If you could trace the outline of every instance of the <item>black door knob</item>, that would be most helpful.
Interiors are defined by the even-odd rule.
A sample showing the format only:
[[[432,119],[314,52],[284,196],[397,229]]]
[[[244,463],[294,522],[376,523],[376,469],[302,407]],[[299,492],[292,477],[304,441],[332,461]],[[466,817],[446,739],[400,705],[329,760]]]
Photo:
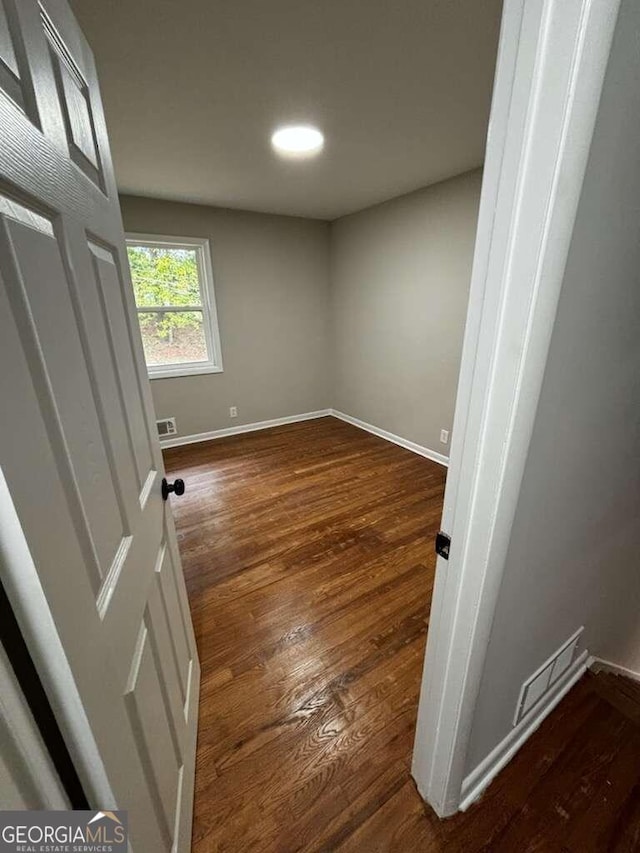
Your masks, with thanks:
[[[162,483],[162,497],[165,502],[171,492],[178,496],[184,495],[185,490],[185,485],[183,480],[178,478],[173,483],[169,483],[164,477]]]

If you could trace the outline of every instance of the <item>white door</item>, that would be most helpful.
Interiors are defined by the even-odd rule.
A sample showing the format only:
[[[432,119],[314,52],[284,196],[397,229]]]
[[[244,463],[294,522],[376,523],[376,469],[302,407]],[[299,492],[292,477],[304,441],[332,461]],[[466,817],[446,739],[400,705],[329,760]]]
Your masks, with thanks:
[[[0,0],[0,468],[70,669],[115,803],[99,803],[98,762],[83,762],[88,742],[69,745],[92,806],[128,809],[133,853],[189,850],[199,683],[199,666],[170,509],[161,496],[163,468],[140,341],[129,278],[119,206],[93,58],[65,0]],[[63,715],[72,698],[58,696],[53,703]]]

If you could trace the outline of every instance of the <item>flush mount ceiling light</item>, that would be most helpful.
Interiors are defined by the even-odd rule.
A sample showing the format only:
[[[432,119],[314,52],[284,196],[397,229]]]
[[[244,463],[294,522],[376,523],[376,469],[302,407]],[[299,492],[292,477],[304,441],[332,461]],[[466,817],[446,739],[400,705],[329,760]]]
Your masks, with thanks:
[[[324,143],[323,134],[315,127],[308,125],[292,125],[278,128],[271,137],[272,146],[279,154],[290,157],[306,157],[315,155],[322,150]]]

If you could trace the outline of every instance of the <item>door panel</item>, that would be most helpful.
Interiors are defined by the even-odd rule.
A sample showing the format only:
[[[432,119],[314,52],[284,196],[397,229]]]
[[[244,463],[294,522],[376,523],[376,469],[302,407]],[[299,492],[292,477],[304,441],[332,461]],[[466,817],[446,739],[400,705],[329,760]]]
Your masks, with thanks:
[[[125,536],[130,533],[132,523],[140,509],[139,497],[141,492],[142,482],[134,447],[134,434],[140,431],[131,428],[129,409],[133,409],[138,416],[138,423],[143,422],[144,415],[142,406],[126,405],[133,389],[125,390],[119,374],[103,291],[103,282],[94,256],[83,232],[79,230],[68,237],[76,242],[70,252],[80,262],[77,268],[82,287],[73,288],[73,299],[83,352],[95,398],[96,410],[103,429],[105,445],[110,467],[114,474],[114,483]],[[142,444],[145,452],[145,478],[152,466],[148,443]],[[131,349],[128,358],[133,359]]]
[[[167,641],[162,659],[169,660],[169,654],[174,666],[179,703],[182,713],[186,720],[188,711],[189,685],[193,660],[190,650],[189,632],[180,608],[180,599],[177,587],[175,570],[172,565],[170,552],[164,544],[159,556],[156,578],[164,620],[167,626],[174,626],[181,625],[180,630],[166,631]]]
[[[68,45],[45,10],[41,9],[42,26],[49,45],[51,60],[70,156],[79,168],[98,186],[103,189],[104,183],[92,109],[90,90],[80,67]]]
[[[4,4],[4,0],[0,4],[0,58],[6,69],[15,79],[19,81],[20,75],[13,42],[13,36],[9,29],[9,25]]]
[[[22,109],[26,112],[29,108],[33,110],[34,102],[28,65],[25,56],[14,0],[0,0],[0,89]]]
[[[77,523],[83,527],[82,535],[89,541],[93,556],[91,568],[92,582],[97,590],[101,579],[108,575],[123,538],[129,534],[120,510],[113,470],[109,463],[106,431],[95,406],[94,389],[87,367],[63,263],[55,236],[8,219],[8,234],[22,288],[18,320],[19,325],[30,325],[31,348],[39,353],[39,364],[32,367],[41,372],[49,390],[49,403],[56,413],[62,440],[66,446],[69,465],[69,476],[73,479],[82,516]],[[42,270],[47,270],[46,286],[43,286]]]
[[[170,850],[173,839],[173,830],[182,762],[177,747],[164,687],[164,675],[161,669],[157,644],[153,632],[153,621],[148,611],[144,617],[135,648],[130,677],[125,695],[133,729],[137,732],[136,742],[139,756],[153,799],[155,812],[165,840],[164,849]],[[157,743],[165,744],[162,750],[157,749]]]
[[[85,764],[78,720],[60,719],[92,806],[128,809],[132,851],[189,850],[199,683],[199,665],[170,509],[161,499],[162,461],[128,272],[120,212],[92,56],[64,0],[0,0],[0,359],[12,369],[0,371],[0,399],[12,401],[0,421],[0,463],[108,779],[110,803],[91,794],[98,789],[91,764]],[[53,695],[52,706],[63,709],[66,697]],[[12,74],[22,94],[6,89]],[[11,588],[21,590],[21,577],[13,577]]]
[[[141,397],[135,369],[135,350],[132,344],[130,329],[119,321],[123,316],[127,317],[127,308],[124,296],[125,288],[131,286],[124,282],[120,274],[115,253],[89,241],[88,245],[104,318],[104,327],[108,335],[110,354],[115,374],[119,381],[119,393],[122,401],[128,401],[127,413],[128,427],[128,435],[134,464],[138,477],[138,502],[142,504],[142,491],[153,465],[150,449],[151,439]]]

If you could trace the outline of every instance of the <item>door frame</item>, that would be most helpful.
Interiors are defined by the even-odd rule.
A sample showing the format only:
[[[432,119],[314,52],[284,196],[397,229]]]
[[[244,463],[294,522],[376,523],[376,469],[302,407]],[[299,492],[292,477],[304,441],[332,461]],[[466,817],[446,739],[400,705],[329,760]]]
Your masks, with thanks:
[[[3,472],[0,466],[0,566],[3,584],[17,621],[41,681],[90,806],[115,809],[119,807],[111,786],[68,660],[58,632]]]
[[[441,818],[453,814],[486,786],[501,767],[491,767],[472,787],[464,763],[513,521],[536,412],[561,287],[620,0],[506,0],[504,4],[463,349],[442,525],[451,536],[450,559],[438,558],[411,771],[421,794]]]
[[[15,635],[15,622],[12,611],[7,612],[7,602],[2,589],[0,589],[0,612],[3,637],[0,641],[0,738],[3,762],[9,770],[9,784],[6,791],[0,789],[0,802],[3,808],[7,808],[11,802],[10,797],[18,792],[27,791],[38,796],[43,807],[52,810],[64,810],[72,807],[69,797],[48,747],[46,734],[35,718],[33,705],[25,693],[22,668],[16,668],[16,649],[22,638]]]

